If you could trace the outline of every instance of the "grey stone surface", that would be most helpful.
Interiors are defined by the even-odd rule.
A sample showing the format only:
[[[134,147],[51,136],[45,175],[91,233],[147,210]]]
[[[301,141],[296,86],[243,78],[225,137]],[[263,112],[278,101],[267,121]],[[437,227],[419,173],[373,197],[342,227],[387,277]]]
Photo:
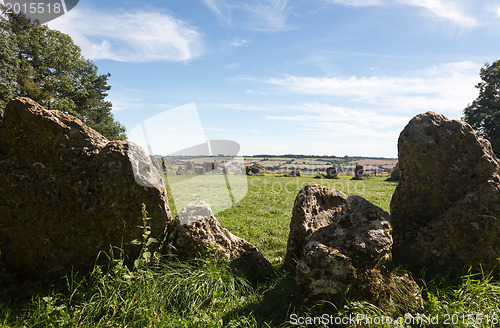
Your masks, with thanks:
[[[292,211],[292,216],[290,224],[290,230],[287,245],[287,249],[284,261],[285,267],[294,270],[296,262],[302,255],[306,242],[306,238],[319,228],[326,226],[334,222],[338,213],[341,209],[342,205],[346,202],[347,196],[343,193],[318,184],[312,184],[301,189],[296,197]]]
[[[391,256],[392,239],[388,213],[358,196],[349,196],[331,224],[318,229],[307,238],[303,254],[297,263],[296,274],[298,287],[301,294],[305,295],[306,299],[334,298],[347,289],[355,288],[359,289],[368,282],[357,279],[365,272],[383,270],[384,265],[390,260]]]
[[[172,218],[167,202],[166,192],[159,174],[147,155],[137,146],[128,142],[108,140],[76,118],[58,111],[44,109],[38,103],[26,98],[16,98],[7,105],[3,122],[0,126],[0,247],[3,260],[8,268],[29,276],[40,276],[51,270],[66,270],[73,267],[77,270],[92,269],[99,251],[109,251],[110,246],[123,247],[127,255],[134,259],[141,249],[128,243],[141,237],[142,231],[138,227],[142,222],[141,209],[144,202],[149,213],[152,236],[162,236],[166,225]]]
[[[400,181],[391,201],[391,213],[394,232],[394,256],[396,260],[418,270],[425,266],[434,267],[438,269],[457,272],[462,268],[482,266],[487,271],[497,266],[500,253],[500,162],[495,156],[488,141],[477,137],[471,126],[464,122],[448,119],[442,115],[428,112],[414,117],[400,134],[398,145],[400,172]]]

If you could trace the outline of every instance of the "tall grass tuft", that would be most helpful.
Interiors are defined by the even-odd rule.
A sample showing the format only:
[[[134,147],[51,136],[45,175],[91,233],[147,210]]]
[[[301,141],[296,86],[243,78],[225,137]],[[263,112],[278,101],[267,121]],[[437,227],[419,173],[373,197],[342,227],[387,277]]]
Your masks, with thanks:
[[[212,255],[186,262],[181,262],[176,259],[163,260],[159,263],[131,270],[124,263],[123,258],[115,258],[110,251],[108,266],[96,266],[90,274],[80,279],[76,274],[66,275],[66,290],[53,290],[45,294],[33,296],[30,302],[16,313],[11,313],[9,307],[0,307],[0,321],[4,326],[53,327],[185,327],[209,325],[223,326],[222,316],[230,309],[238,306],[253,294],[253,288],[244,278],[236,275],[230,270],[228,261],[222,257]]]
[[[473,273],[469,269],[469,273],[461,277],[458,283],[448,281],[441,276],[435,277],[427,283],[424,292],[426,299],[426,310],[430,315],[439,316],[441,323],[446,322],[457,327],[500,327],[500,276],[497,276],[493,273],[486,274],[483,272]]]

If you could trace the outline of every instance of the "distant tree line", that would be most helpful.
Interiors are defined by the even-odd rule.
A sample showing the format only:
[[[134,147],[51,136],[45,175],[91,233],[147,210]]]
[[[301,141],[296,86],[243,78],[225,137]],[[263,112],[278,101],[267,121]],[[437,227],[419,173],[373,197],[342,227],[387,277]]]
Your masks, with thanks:
[[[5,6],[0,4],[2,15],[0,15],[0,117],[8,101],[14,97],[19,96],[29,97],[49,109],[56,109],[77,117],[109,139],[113,140],[126,138],[124,127],[115,120],[111,112],[113,104],[105,99],[110,89],[108,82],[109,74],[99,74],[97,66],[90,60],[84,58],[79,47],[73,43],[71,37],[59,31],[51,29],[27,18],[22,14],[7,13]]]
[[[396,159],[398,158],[375,157],[352,156],[345,156],[341,157],[333,155],[313,155],[291,154],[278,155],[264,154],[258,154],[251,156],[246,156],[244,157],[271,158],[288,158],[301,159],[305,158],[324,159],[328,159],[354,161],[366,159],[372,159],[383,160],[392,159]]]

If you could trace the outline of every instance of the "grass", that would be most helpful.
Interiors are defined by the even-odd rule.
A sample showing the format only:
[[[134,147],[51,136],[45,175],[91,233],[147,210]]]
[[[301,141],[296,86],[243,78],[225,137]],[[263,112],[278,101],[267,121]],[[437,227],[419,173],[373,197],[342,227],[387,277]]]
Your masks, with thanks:
[[[187,262],[172,260],[134,270],[127,269],[121,258],[115,259],[111,257],[109,266],[105,267],[96,266],[92,273],[82,278],[72,275],[67,276],[65,285],[56,284],[46,293],[35,295],[20,308],[13,308],[11,304],[3,304],[0,308],[0,321],[4,326],[51,327],[194,327],[212,326],[218,327],[228,309],[234,309],[253,297],[253,289],[246,280],[231,273],[227,261],[216,256],[212,256]]]
[[[304,186],[315,183],[339,190],[349,195],[359,195],[388,212],[391,198],[397,183],[385,181],[386,176],[372,177],[365,180],[351,180],[352,176],[341,176],[337,179],[317,179],[310,175],[298,177],[278,177],[274,175],[248,176],[248,193],[240,193],[243,198],[234,206],[230,207],[230,202],[225,184],[221,185],[222,176],[196,176],[196,181],[190,182],[189,177],[183,176],[168,176],[169,183],[180,187],[178,193],[186,195],[177,202],[186,204],[190,201],[195,200],[204,195],[212,200],[211,204],[217,218],[223,226],[238,236],[243,238],[257,246],[268,259],[273,262],[279,262],[286,252],[286,244],[288,236],[291,213],[296,195]],[[168,204],[175,204],[178,198],[170,196]],[[220,185],[219,192],[214,192],[213,183]],[[178,207],[173,207],[173,214],[177,215]],[[216,204],[215,208],[212,204]],[[222,211],[217,211],[226,208]]]
[[[97,266],[87,275],[70,274],[61,279],[42,282],[16,281],[14,276],[0,269],[0,327],[297,327],[291,323],[292,318],[316,317],[317,323],[308,327],[323,327],[317,308],[304,308],[296,295],[294,277],[279,270],[276,278],[261,285],[252,285],[243,278],[231,272],[228,261],[214,254],[187,262],[170,259],[161,259],[136,268],[127,268],[119,250],[113,249],[108,254],[108,266]],[[341,304],[326,306],[327,312],[333,319],[358,318],[357,324],[347,325],[357,327],[498,327],[500,312],[500,288],[498,276],[468,273],[456,281],[445,276],[429,277],[423,276],[418,280],[425,298],[425,308],[418,313],[409,313],[396,305],[392,308],[381,309],[372,304],[349,299],[348,294]],[[236,206],[217,213],[217,219],[234,233],[257,245],[275,264],[279,264],[286,248],[291,211],[296,194],[304,186],[311,183],[320,183],[340,190],[350,195],[359,194],[387,211],[396,183],[384,181],[384,176],[354,182],[345,176],[337,180],[323,180],[305,176],[299,178],[267,176],[255,176],[248,179],[248,192]],[[370,323],[365,320],[390,316],[412,324],[386,323]],[[419,315],[440,320],[437,325],[417,324]]]
[[[435,278],[430,282],[430,286],[425,288],[427,302],[426,307],[429,314],[435,317],[439,317],[439,322],[448,323],[453,326],[460,327],[500,327],[500,285],[496,276],[496,282],[493,282],[493,276],[480,273],[472,274],[470,273],[465,275],[458,281],[452,284],[442,277]]]

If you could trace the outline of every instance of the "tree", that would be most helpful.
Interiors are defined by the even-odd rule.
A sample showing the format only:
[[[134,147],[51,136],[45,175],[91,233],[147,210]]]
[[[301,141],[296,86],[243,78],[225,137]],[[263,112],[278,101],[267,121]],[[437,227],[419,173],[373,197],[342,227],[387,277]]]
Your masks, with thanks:
[[[498,157],[500,154],[500,59],[491,64],[487,63],[480,71],[481,82],[475,87],[479,89],[479,97],[464,109],[464,120],[474,128],[479,136],[487,139],[491,142],[493,150]]]
[[[2,111],[7,102],[14,96],[24,96],[32,99],[49,109],[56,109],[77,117],[109,139],[125,139],[125,128],[115,121],[111,112],[112,106],[111,102],[105,100],[109,90],[108,79],[111,74],[99,74],[97,66],[91,61],[84,58],[79,47],[73,43],[72,38],[61,32],[49,28],[27,18],[21,14],[6,13],[4,5],[0,17],[0,81],[2,85],[0,89],[0,104]]]
[[[0,115],[3,110],[8,100],[14,96],[15,92],[16,72],[18,69],[20,63],[15,54],[17,51],[15,43],[9,38],[9,35],[2,30],[0,30]]]

